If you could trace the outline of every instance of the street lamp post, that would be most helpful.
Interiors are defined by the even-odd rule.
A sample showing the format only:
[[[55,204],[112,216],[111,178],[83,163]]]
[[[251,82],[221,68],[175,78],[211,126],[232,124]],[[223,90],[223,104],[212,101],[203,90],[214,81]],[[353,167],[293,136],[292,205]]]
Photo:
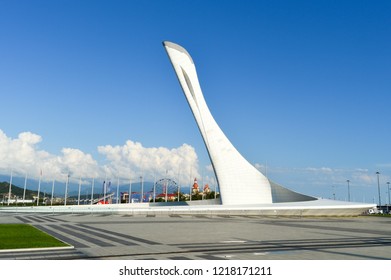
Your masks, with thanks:
[[[376,172],[377,177],[378,189],[379,203],[379,208],[381,208],[381,196],[380,189],[379,176],[380,172]]]
[[[387,206],[388,213],[390,213],[389,208],[391,203],[390,202],[390,182],[387,182],[388,188],[388,208]]]
[[[348,200],[350,203],[350,180],[347,180],[348,190]]]

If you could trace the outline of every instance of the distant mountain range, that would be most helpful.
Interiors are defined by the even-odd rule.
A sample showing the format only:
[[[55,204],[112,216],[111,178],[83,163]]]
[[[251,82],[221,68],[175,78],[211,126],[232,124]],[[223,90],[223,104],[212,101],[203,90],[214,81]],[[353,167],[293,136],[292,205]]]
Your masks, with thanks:
[[[0,193],[1,199],[3,195],[4,195],[8,196],[9,192],[9,182],[0,182]],[[24,189],[14,185],[13,183],[11,189],[12,194],[18,196],[19,198],[23,198]],[[37,195],[37,192],[26,189],[25,198],[26,199],[32,199],[34,198],[32,197]]]

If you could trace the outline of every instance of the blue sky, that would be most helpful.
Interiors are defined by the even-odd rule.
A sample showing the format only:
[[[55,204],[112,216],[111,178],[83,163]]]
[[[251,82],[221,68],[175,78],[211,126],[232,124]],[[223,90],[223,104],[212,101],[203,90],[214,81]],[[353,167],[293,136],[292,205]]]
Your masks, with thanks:
[[[208,157],[198,130],[162,44],[165,39],[186,47],[194,59],[205,98],[217,122],[238,150],[275,181],[295,190],[318,196],[330,197],[335,190],[339,199],[346,199],[346,180],[350,179],[354,200],[370,202],[377,196],[376,170],[380,172],[383,200],[386,196],[386,182],[391,180],[391,125],[391,3],[386,1],[6,1],[0,0],[0,7],[0,142],[1,172],[7,174],[10,169],[35,174],[42,168],[47,179],[56,172],[61,173],[73,163],[85,173],[97,167],[122,172],[127,168],[144,172],[159,160],[158,173],[164,174],[170,167],[172,174],[211,176]],[[124,150],[135,153],[136,161],[124,157]],[[164,163],[166,156],[177,160]],[[161,157],[154,157],[158,150]]]

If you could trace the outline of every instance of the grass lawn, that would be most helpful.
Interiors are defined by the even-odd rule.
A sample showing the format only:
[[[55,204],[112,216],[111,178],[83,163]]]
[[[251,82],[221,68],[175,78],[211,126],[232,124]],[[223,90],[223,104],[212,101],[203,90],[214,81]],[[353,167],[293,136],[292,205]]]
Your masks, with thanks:
[[[41,231],[30,225],[24,224],[0,224],[0,249],[11,249],[34,248],[57,247],[65,247],[70,245],[64,243],[53,237]]]

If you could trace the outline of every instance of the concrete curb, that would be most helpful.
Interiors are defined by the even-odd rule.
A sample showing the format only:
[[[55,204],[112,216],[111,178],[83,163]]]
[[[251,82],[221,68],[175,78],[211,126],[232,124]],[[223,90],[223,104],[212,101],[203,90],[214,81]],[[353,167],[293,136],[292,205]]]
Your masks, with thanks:
[[[70,246],[62,247],[52,247],[34,248],[30,248],[12,249],[0,249],[0,253],[17,252],[25,252],[42,251],[61,250],[74,249],[74,246],[68,245]]]

